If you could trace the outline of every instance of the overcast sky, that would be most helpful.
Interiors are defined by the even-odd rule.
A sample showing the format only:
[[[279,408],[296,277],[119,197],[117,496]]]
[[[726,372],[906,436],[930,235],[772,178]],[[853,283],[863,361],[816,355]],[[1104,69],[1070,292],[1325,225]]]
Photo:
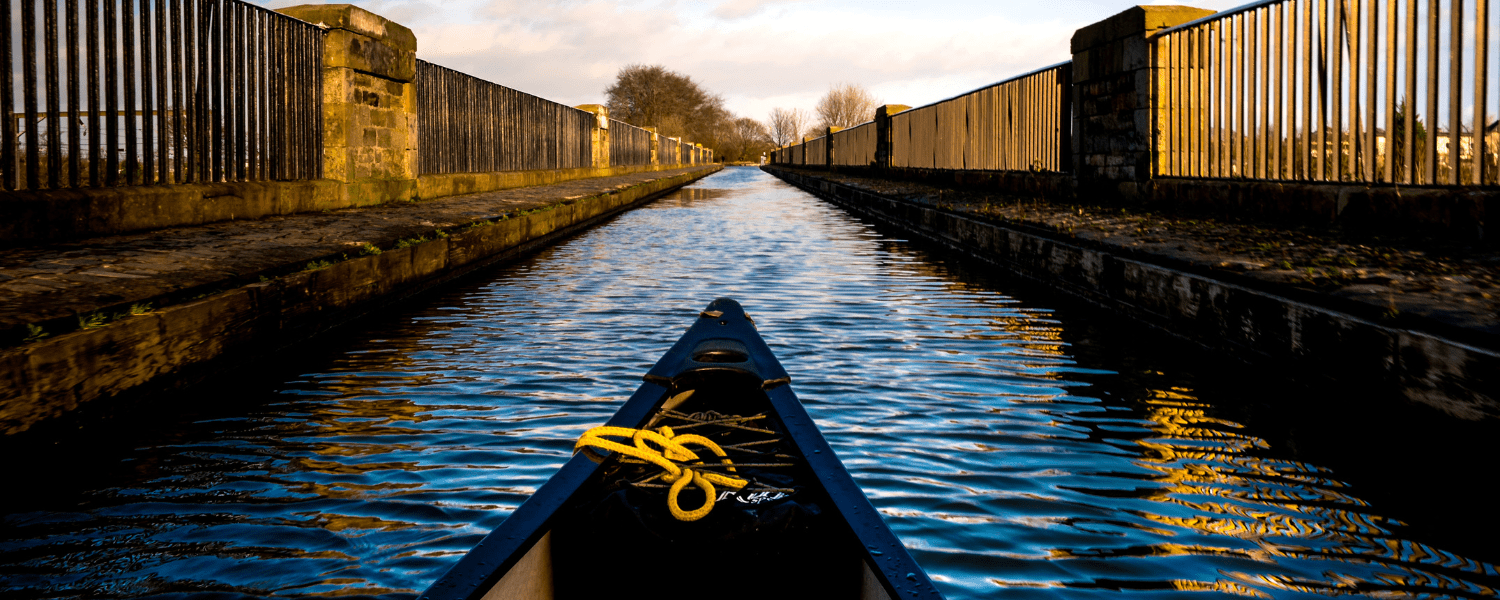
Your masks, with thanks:
[[[1094,0],[1036,0],[971,2],[948,0],[747,0],[634,2],[623,0],[358,0],[355,4],[414,29],[418,39],[419,58],[568,105],[603,102],[603,92],[621,67],[632,63],[657,64],[690,76],[710,91],[722,94],[731,112],[763,120],[773,107],[810,109],[833,82],[849,82],[866,86],[883,102],[922,106],[1021,73],[1070,59],[1068,43],[1075,29],[1099,21],[1141,2]],[[1219,11],[1242,4],[1243,0],[1218,0],[1191,4]],[[271,6],[306,3],[280,0]]]

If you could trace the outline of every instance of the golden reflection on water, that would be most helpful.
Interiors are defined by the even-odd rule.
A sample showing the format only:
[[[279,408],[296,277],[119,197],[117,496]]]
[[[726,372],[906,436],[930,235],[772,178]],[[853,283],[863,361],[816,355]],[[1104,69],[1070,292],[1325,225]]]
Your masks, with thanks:
[[[1267,598],[1257,587],[1318,594],[1347,593],[1402,596],[1420,589],[1494,596],[1495,589],[1430,571],[1434,564],[1462,571],[1494,573],[1489,566],[1405,540],[1391,538],[1386,519],[1342,508],[1367,506],[1365,502],[1340,491],[1342,482],[1313,475],[1320,469],[1300,462],[1251,456],[1245,452],[1269,447],[1265,440],[1240,433],[1241,424],[1207,415],[1208,405],[1199,402],[1190,388],[1149,389],[1140,404],[1154,436],[1134,441],[1145,450],[1136,464],[1159,474],[1152,478],[1162,486],[1142,491],[1141,499],[1189,508],[1191,516],[1150,512],[1139,515],[1177,531],[1247,540],[1255,545],[1252,550],[1167,543],[1126,552],[1159,556],[1228,554],[1271,564],[1284,557],[1332,561],[1319,581],[1290,576],[1223,572],[1239,582],[1174,580],[1171,585],[1183,591],[1212,591]],[[1389,571],[1375,573],[1376,583],[1332,571],[1347,564],[1351,556],[1373,561]],[[1056,551],[1053,558],[1078,558],[1091,556],[1066,549]]]

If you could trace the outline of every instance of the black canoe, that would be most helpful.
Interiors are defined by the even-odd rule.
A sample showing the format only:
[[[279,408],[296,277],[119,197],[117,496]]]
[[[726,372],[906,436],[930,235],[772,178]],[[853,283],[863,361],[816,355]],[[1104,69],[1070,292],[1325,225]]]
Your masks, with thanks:
[[[642,473],[657,467],[621,459],[620,453],[577,452],[549,481],[423,594],[422,598],[468,600],[638,597],[879,599],[938,598],[943,597],[886,524],[836,456],[791,389],[790,378],[756,330],[752,320],[735,300],[719,299],[711,303],[682,338],[644,376],[645,382],[606,425],[639,430],[674,423],[679,435],[695,432],[718,439],[738,467],[731,472],[711,460],[692,463],[752,482],[739,490],[719,488],[712,511],[694,522],[674,519],[666,506],[667,486]],[[688,485],[679,497],[684,510],[704,504],[705,493]]]

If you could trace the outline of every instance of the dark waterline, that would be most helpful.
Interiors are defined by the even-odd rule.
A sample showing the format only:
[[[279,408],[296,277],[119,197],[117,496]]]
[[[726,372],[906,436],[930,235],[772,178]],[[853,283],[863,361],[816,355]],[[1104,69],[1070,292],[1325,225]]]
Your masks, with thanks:
[[[46,465],[16,476],[30,492],[6,494],[0,504],[0,593],[8,597],[123,597],[210,592],[256,596],[363,594],[407,598],[419,592],[515,508],[565,460],[578,433],[606,419],[709,299],[732,295],[745,305],[792,376],[797,392],[872,500],[949,597],[1234,595],[1282,597],[1337,595],[1491,597],[1500,576],[1492,565],[1437,547],[1443,536],[1399,523],[1345,479],[1346,472],[1295,450],[1283,423],[1314,419],[1279,400],[1249,412],[1254,397],[1287,388],[1272,375],[1228,383],[1180,349],[1101,328],[1094,314],[1045,306],[1007,281],[910,247],[754,169],[730,169],[556,247],[348,330],[271,365],[272,372],[205,385],[167,419],[102,435],[57,438],[66,462],[11,461]],[[1492,456],[1437,458],[1464,466],[1492,462]]]

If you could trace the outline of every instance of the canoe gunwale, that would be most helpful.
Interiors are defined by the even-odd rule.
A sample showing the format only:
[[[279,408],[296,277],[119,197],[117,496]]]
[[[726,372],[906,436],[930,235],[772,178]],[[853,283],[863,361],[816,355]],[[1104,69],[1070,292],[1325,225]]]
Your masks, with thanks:
[[[730,370],[759,379],[769,404],[826,494],[859,543],[864,563],[883,586],[889,598],[943,598],[941,593],[888,526],[835,453],[788,384],[791,379],[738,303],[724,297],[711,303],[694,324],[647,374],[644,382],[606,424],[640,429],[666,399],[675,381],[695,373]],[[575,493],[605,467],[582,454],[575,454],[562,468],[420,597],[426,600],[478,600],[514,566],[539,539],[553,528],[554,519]],[[744,346],[748,361],[736,364],[694,361],[695,348],[730,339]]]
[[[542,536],[552,529],[553,519],[577,490],[593,478],[596,472],[605,466],[580,453],[572,456],[556,473],[442,577],[428,588],[420,598],[428,600],[480,598],[510,570]],[[607,423],[611,426],[637,428],[644,424],[666,395],[668,388],[649,382],[642,385]]]

